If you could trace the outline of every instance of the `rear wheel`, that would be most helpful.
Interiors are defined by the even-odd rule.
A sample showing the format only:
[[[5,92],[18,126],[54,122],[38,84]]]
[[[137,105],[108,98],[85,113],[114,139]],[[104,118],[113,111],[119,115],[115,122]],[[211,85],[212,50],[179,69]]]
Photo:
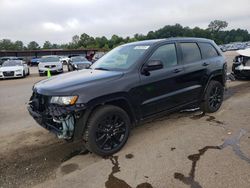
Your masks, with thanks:
[[[131,126],[130,120],[126,112],[122,109],[116,106],[109,105],[105,105],[96,109],[93,113],[88,121],[87,125],[87,129],[84,134],[84,139],[86,142],[86,148],[91,151],[99,155],[104,156],[111,155],[119,151],[123,147],[127,140],[129,135],[130,129],[130,124]]]
[[[224,89],[221,83],[217,81],[213,80],[209,82],[209,84],[206,91],[204,98],[204,102],[202,103],[201,107],[204,112],[211,113],[218,111],[220,107],[221,106],[223,101]]]

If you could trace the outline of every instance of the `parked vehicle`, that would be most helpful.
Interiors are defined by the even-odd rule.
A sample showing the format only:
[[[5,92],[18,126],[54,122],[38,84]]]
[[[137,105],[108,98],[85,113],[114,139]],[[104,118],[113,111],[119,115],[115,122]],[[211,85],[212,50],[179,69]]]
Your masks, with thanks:
[[[234,62],[232,68],[232,72],[233,72],[235,77],[239,79],[246,78],[250,78],[250,48],[243,50],[238,50],[237,53],[240,54],[236,56],[234,60]]]
[[[70,59],[69,57],[65,56],[60,56],[60,61],[65,65],[67,65]]]
[[[23,61],[21,60],[7,60],[6,62],[5,60],[0,68],[0,78],[2,79],[9,78],[24,77],[30,74],[28,65]]]
[[[68,71],[78,70],[85,69],[89,68],[92,64],[91,62],[87,60],[84,56],[73,56],[75,57],[71,57],[68,64]]]
[[[105,55],[105,52],[96,52],[93,57],[92,60],[92,62],[94,62],[101,58],[101,57]]]
[[[62,73],[63,71],[63,65],[61,61],[60,60],[59,56],[42,56],[40,60],[38,66],[39,75],[41,76],[46,75],[49,69],[52,74],[57,73]]]
[[[30,62],[30,66],[38,66],[39,62],[40,62],[40,58],[35,57],[31,59]]]
[[[5,57],[1,57],[0,60],[0,68],[3,63],[4,62],[8,60],[22,60],[24,59],[20,57],[16,57],[9,56]]]
[[[58,137],[68,140],[76,140],[83,139],[87,148],[91,151],[99,155],[104,156],[113,154],[121,149],[127,141],[131,127],[143,121],[153,117],[178,110],[195,105],[200,105],[202,110],[207,113],[216,112],[220,107],[222,103],[227,67],[225,59],[217,45],[212,40],[193,38],[168,38],[170,39],[150,40],[131,43],[120,46],[112,50],[96,62],[88,69],[62,75],[38,82],[33,88],[33,93],[28,108],[31,115],[41,126],[57,134]]]

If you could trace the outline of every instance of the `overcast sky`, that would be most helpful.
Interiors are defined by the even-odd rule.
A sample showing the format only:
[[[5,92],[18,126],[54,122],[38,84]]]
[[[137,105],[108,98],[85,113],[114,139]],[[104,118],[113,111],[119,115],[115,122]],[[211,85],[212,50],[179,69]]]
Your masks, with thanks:
[[[250,30],[250,5],[249,0],[158,0],[0,0],[0,39],[7,38],[14,40],[21,40],[26,43],[33,40],[43,44],[46,39],[54,43],[63,43],[71,41],[72,36],[76,34],[86,33],[92,36],[103,36],[109,37],[115,34],[122,36],[132,36],[136,33],[140,33],[145,34],[149,31],[158,29],[164,26],[179,23],[184,26],[206,28],[210,21],[217,19],[227,21],[229,25],[228,29],[239,28]]]

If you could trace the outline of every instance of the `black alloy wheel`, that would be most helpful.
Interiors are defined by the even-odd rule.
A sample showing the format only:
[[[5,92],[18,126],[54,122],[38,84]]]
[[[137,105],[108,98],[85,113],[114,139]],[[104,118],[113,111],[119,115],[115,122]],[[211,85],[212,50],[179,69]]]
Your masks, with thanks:
[[[96,109],[91,116],[87,124],[87,129],[84,134],[84,141],[85,139],[87,149],[99,155],[104,156],[111,155],[117,152],[123,147],[127,140],[129,135],[130,129],[130,119],[127,113],[122,109],[116,106],[109,105],[105,105]]]
[[[95,140],[97,144],[97,146],[103,150],[108,151],[118,147],[122,142],[124,137],[125,137],[126,131],[126,126],[124,120],[117,114],[113,114],[105,117],[98,125],[98,127],[96,131],[96,138]]]
[[[224,91],[223,85],[219,82],[214,80],[211,80],[209,84],[206,91],[204,96],[204,100],[201,105],[201,109],[205,112],[212,113],[218,111],[220,107],[221,106],[223,101]]]
[[[223,95],[222,96],[222,91],[219,86],[216,86],[213,88],[212,89],[209,96],[209,104],[211,108],[217,109],[220,104],[221,104]]]

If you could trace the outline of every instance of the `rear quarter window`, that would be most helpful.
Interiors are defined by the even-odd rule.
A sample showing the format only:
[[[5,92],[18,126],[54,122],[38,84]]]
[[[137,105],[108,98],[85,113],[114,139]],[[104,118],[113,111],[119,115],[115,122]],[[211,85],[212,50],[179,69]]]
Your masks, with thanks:
[[[218,52],[217,51],[212,44],[208,43],[199,43],[199,44],[201,51],[203,60],[204,59],[206,59],[219,56]]]
[[[201,60],[201,55],[200,50],[197,44],[196,43],[192,43],[188,42],[190,43],[180,43],[180,46],[182,51],[183,59],[184,63],[189,63],[196,62]]]

